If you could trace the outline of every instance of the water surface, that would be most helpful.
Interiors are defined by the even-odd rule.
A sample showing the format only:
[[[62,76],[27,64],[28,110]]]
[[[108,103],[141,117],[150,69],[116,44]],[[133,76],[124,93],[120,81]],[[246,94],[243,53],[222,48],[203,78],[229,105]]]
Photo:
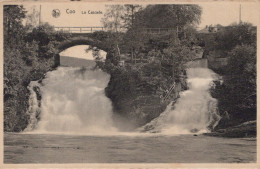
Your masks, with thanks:
[[[5,133],[4,138],[4,163],[243,163],[256,162],[256,138],[219,138],[200,135],[196,136],[190,135],[169,136],[157,135],[157,134],[145,136],[146,135],[126,136],[122,135],[114,136],[98,136],[68,135],[21,134]]]

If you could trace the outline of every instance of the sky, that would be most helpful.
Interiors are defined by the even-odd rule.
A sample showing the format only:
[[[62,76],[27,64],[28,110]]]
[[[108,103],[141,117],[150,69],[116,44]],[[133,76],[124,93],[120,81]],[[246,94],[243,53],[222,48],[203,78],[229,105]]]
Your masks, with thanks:
[[[204,27],[207,25],[213,25],[220,24],[224,26],[230,25],[231,24],[235,22],[238,23],[239,21],[239,12],[240,4],[222,3],[215,4],[211,3],[207,3],[209,4],[199,4],[202,8],[201,22],[199,26],[200,27]],[[259,24],[259,6],[255,6],[257,5],[253,3],[242,3],[241,6],[241,20],[244,22],[249,22],[255,25]]]
[[[105,5],[101,3],[97,4],[98,3],[86,3],[82,4],[74,3],[69,3],[57,4],[51,3],[53,4],[41,4],[41,18],[42,22],[47,22],[52,25],[57,27],[61,26],[70,27],[75,26],[73,27],[96,26],[102,26],[101,19],[105,12]],[[226,26],[239,21],[239,3],[234,3],[228,2],[230,3],[203,3],[199,4],[202,8],[201,23],[197,27],[202,28],[207,25],[211,25],[220,24]],[[242,3],[241,8],[241,16],[243,22],[249,22],[255,25],[259,22],[259,7],[258,9],[259,4],[253,3]],[[52,12],[55,8],[60,10],[60,16],[56,18],[52,16]],[[103,14],[88,14],[89,11],[99,11]],[[31,5],[24,5],[30,12]],[[39,9],[39,5],[34,6]]]

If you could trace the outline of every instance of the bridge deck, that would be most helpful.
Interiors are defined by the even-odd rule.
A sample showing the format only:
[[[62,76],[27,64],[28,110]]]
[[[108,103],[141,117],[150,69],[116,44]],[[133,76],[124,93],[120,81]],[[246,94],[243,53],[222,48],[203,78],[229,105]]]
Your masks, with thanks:
[[[82,33],[80,34],[88,33],[92,33],[96,31],[103,31],[104,29],[104,27],[55,27],[53,28],[57,31],[65,31],[71,33]]]
[[[104,27],[54,27],[56,31],[62,31],[60,30],[75,34],[81,34],[92,33],[98,31],[103,31],[105,30]],[[176,31],[176,28],[139,28],[138,31],[140,31],[150,34],[160,34],[162,33]]]

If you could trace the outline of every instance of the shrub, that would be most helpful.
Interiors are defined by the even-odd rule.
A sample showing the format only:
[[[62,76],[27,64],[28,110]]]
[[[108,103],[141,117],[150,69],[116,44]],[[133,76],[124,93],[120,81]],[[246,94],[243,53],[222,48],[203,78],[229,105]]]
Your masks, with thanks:
[[[224,80],[223,84],[218,83],[216,87],[212,92],[212,95],[218,99],[218,105],[221,115],[228,113],[231,119],[229,121],[226,125],[228,126],[232,125],[236,125],[242,122],[250,120],[256,120],[256,48],[251,45],[243,45],[241,46],[236,46],[229,54],[229,60],[226,73],[224,76]],[[224,124],[220,124],[220,126]]]

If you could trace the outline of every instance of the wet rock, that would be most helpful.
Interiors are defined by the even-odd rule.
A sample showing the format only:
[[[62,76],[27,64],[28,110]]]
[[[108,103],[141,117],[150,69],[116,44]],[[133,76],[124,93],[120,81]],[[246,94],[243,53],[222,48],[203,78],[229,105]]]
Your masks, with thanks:
[[[245,137],[256,137],[256,121],[249,121],[244,123],[243,123],[239,125],[231,127],[224,129],[219,129],[210,133],[205,133],[203,134],[209,136],[224,137],[240,138]]]
[[[149,122],[160,115],[166,108],[169,103],[179,97],[179,92],[185,89],[186,84],[185,79],[178,78],[178,81],[164,74],[163,73],[158,66],[158,64],[148,64],[143,66],[137,67],[132,67],[126,70],[122,69],[111,73],[110,81],[106,89],[106,94],[111,100],[113,105],[114,111],[118,114],[128,119],[128,121],[134,123],[137,128]],[[171,87],[175,80],[176,83],[175,88],[165,100],[164,98],[167,94],[167,90]]]
[[[196,128],[192,129],[189,131],[192,133],[197,133],[199,130]]]

